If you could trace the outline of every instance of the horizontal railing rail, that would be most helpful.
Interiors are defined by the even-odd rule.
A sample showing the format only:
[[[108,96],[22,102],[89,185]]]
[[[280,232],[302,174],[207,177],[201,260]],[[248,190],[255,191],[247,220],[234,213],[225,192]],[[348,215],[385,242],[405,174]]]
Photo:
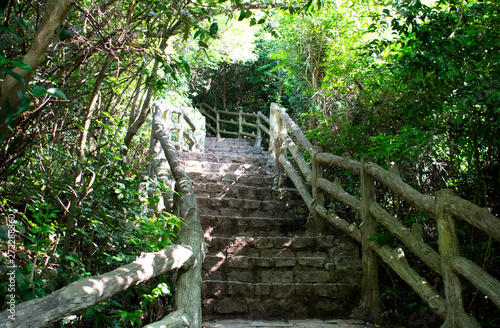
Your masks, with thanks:
[[[268,118],[260,112],[256,113],[246,113],[241,110],[237,112],[218,110],[202,102],[201,104],[195,105],[205,117],[207,119],[206,124],[207,131],[211,131],[216,137],[220,138],[224,136],[253,139],[255,147],[261,147],[263,139],[263,132],[269,136],[269,118]]]
[[[161,251],[153,253],[144,253],[134,262],[98,276],[83,278],[44,297],[39,298],[16,305],[12,312],[8,310],[0,313],[0,327],[8,328],[21,327],[45,327],[72,314],[80,312],[107,299],[116,294],[138,284],[173,270],[188,269],[194,266],[196,258],[189,247],[177,245],[170,245]]]

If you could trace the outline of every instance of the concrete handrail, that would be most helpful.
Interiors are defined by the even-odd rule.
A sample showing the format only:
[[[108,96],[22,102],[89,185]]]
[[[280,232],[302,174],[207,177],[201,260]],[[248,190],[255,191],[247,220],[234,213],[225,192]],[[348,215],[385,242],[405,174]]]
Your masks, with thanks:
[[[471,261],[459,256],[458,241],[454,226],[454,218],[460,219],[472,225],[500,241],[500,220],[487,209],[479,207],[457,196],[449,189],[439,191],[435,196],[420,193],[402,180],[395,165],[387,171],[374,163],[368,158],[362,158],[360,162],[354,161],[348,155],[338,156],[324,152],[318,147],[313,147],[298,127],[290,118],[285,109],[271,103],[271,116],[269,120],[269,130],[265,132],[270,135],[269,150],[269,163],[274,166],[278,187],[283,174],[289,176],[312,214],[307,227],[308,233],[313,235],[321,232],[322,220],[327,220],[355,240],[361,243],[363,251],[362,261],[364,270],[364,279],[361,304],[354,314],[371,321],[379,316],[381,307],[378,288],[377,255],[385,262],[441,317],[445,320],[445,325],[451,327],[479,327],[476,319],[466,314],[462,302],[459,275],[467,279],[486,295],[500,309],[500,282]],[[406,200],[416,209],[437,222],[439,253],[422,240],[422,226],[415,223],[410,230],[375,201],[375,181],[385,186],[400,198]],[[407,263],[403,249],[379,245],[374,239],[377,233],[377,223],[381,223],[392,235],[403,243],[430,268],[443,277],[446,295],[450,295],[445,299],[422,277]],[[329,165],[350,171],[360,176],[361,199],[348,194],[342,187],[339,180],[331,182],[322,177],[325,165]],[[343,220],[332,210],[326,210],[323,193],[326,193],[359,213],[362,223],[360,227]],[[308,152],[309,164],[302,156]]]

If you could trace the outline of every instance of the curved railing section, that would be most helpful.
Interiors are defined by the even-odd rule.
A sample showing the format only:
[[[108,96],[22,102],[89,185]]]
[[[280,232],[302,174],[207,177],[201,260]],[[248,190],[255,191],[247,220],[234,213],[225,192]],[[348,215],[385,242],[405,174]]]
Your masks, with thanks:
[[[163,128],[169,136],[171,141],[178,151],[194,151],[198,150],[201,151],[203,147],[203,141],[199,132],[200,130],[186,112],[186,109],[180,106],[175,106],[169,103],[157,103],[156,105],[160,112],[163,118],[164,126]]]
[[[195,105],[205,117],[207,119],[206,126],[207,131],[218,138],[225,137],[231,137],[246,138],[254,140],[254,147],[262,147],[263,137],[264,133],[268,135],[270,134],[268,126],[270,122],[268,118],[260,112],[254,113],[246,113],[241,110],[237,112],[218,110],[205,103]]]
[[[282,107],[272,103],[269,132],[269,163],[274,166],[277,184],[282,183],[284,175],[289,177],[304,200],[312,215],[307,224],[308,234],[313,235],[320,233],[325,219],[361,244],[363,276],[361,303],[353,314],[371,321],[375,319],[381,314],[381,307],[378,281],[377,256],[390,266],[444,321],[446,327],[480,327],[476,319],[465,313],[462,298],[461,278],[467,279],[500,309],[500,282],[485,271],[478,265],[460,255],[458,240],[455,225],[455,220],[461,220],[479,229],[500,242],[500,220],[489,211],[459,197],[451,189],[445,189],[438,192],[434,196],[420,193],[402,180],[395,165],[388,170],[383,169],[368,158],[362,158],[360,162],[352,160],[349,156],[338,156],[325,152],[311,144]],[[386,187],[399,198],[407,201],[417,210],[429,217],[436,220],[439,252],[435,250],[423,241],[423,230],[421,225],[416,223],[409,229],[396,217],[385,210],[376,200],[376,182]],[[402,248],[394,248],[376,243],[377,223],[382,224],[391,234],[405,245],[418,258],[443,279],[444,285],[444,297],[433,288],[431,284],[415,271],[409,264]],[[351,195],[345,191],[338,178],[332,182],[323,177],[323,173],[328,167],[347,170],[359,176],[360,198]],[[326,208],[324,199],[327,194],[357,212],[363,222],[359,226],[344,220],[336,214],[335,210]]]

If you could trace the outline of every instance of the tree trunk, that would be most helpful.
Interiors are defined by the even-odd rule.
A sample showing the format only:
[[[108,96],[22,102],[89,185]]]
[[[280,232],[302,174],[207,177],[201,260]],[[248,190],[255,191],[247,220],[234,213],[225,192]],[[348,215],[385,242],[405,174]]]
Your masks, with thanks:
[[[44,59],[44,54],[47,48],[52,41],[56,30],[60,27],[61,23],[75,0],[52,0],[47,6],[46,13],[36,33],[28,51],[21,60],[28,65],[34,70],[41,64]],[[25,89],[32,77],[32,72],[16,67],[12,70],[24,79],[25,84],[23,85],[16,79],[10,75],[6,75],[1,85],[0,105],[2,106],[0,112],[0,138],[6,139],[10,134],[10,128],[6,122],[7,116],[11,113],[16,113],[19,100],[17,93],[18,90]],[[6,101],[8,105],[3,104]]]
[[[124,141],[125,148],[123,149],[122,154],[125,155],[128,153],[128,149],[132,140],[132,138],[136,135],[140,128],[145,122],[150,113],[150,109],[149,105],[153,96],[154,88],[154,84],[150,81],[148,88],[146,97],[142,105],[141,111],[139,115],[136,115],[135,110],[131,113],[130,120],[134,119],[132,124],[129,120],[129,124]],[[150,80],[155,76],[160,64],[156,58],[150,76]],[[159,47],[162,51],[166,48],[167,44],[168,36],[166,36],[162,41]],[[133,113],[135,117],[131,117]]]
[[[71,193],[69,209],[67,213],[66,231],[61,258],[64,260],[64,258],[69,252],[71,242],[78,210],[78,205],[87,195],[93,182],[93,178],[86,188],[82,187],[83,173],[84,169],[83,164],[85,157],[85,151],[87,143],[89,129],[99,96],[99,91],[106,74],[111,64],[113,57],[109,53],[94,84],[93,92],[93,96],[90,104],[86,112],[86,115],[82,130],[78,141],[77,156],[77,165],[73,185],[73,189]]]

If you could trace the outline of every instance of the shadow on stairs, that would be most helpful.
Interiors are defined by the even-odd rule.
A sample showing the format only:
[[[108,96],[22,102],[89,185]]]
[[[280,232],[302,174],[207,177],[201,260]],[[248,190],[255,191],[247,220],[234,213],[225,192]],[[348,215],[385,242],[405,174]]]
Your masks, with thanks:
[[[359,302],[360,286],[362,276],[359,247],[350,239],[341,233],[325,236],[305,237],[305,224],[309,214],[306,206],[294,188],[273,188],[273,177],[271,168],[267,166],[267,154],[252,145],[245,139],[206,138],[205,153],[183,153],[186,172],[193,180],[208,252],[203,267],[203,285],[202,289],[203,317],[208,327],[306,327],[293,319],[326,319],[347,317]],[[370,327],[351,320],[309,321],[307,327]],[[249,319],[238,326],[238,321],[220,321],[223,319]],[[282,320],[267,326],[260,320]],[[212,324],[209,320],[218,320]]]

